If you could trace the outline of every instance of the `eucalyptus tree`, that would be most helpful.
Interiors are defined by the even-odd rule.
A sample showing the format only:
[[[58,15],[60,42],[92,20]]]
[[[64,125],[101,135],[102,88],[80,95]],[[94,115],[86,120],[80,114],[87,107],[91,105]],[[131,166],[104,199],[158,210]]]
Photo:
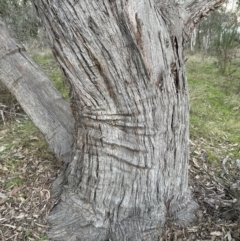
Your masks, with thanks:
[[[168,220],[173,220],[185,226],[193,217],[198,204],[193,201],[188,185],[189,133],[189,106],[187,82],[183,51],[184,44],[188,41],[195,26],[205,14],[220,6],[223,0],[180,1],[168,0],[89,0],[81,1],[77,0],[53,1],[35,0],[34,4],[51,41],[53,52],[70,84],[70,105],[63,99],[51,83],[18,45],[11,39],[2,24],[0,38],[0,78],[15,95],[33,121],[44,134],[51,149],[64,163],[64,171],[53,184],[53,196],[58,197],[59,201],[49,216],[50,228],[49,237],[54,240],[74,241],[81,240],[117,240],[122,241],[157,240]]]

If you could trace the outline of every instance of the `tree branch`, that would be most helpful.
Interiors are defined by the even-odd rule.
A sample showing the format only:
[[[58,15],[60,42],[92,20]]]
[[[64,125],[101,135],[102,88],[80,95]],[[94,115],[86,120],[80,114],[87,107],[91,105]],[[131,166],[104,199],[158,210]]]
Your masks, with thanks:
[[[33,122],[43,134],[51,150],[57,157],[66,162],[67,162],[70,155],[72,142],[72,135],[74,127],[74,119],[69,104],[57,90],[51,81],[42,71],[39,67],[27,54],[24,48],[19,46],[10,36],[3,22],[0,21],[0,80],[17,99],[24,110]]]
[[[187,10],[193,13],[194,14],[202,12],[206,12],[204,11],[208,10],[210,11],[217,8],[227,0],[189,0],[191,1],[186,1],[185,6],[186,10]]]
[[[186,16],[185,23],[185,30],[184,30],[187,37],[189,38],[190,35],[192,31],[199,22],[201,19],[201,18],[206,16],[212,11],[216,9],[226,2],[226,0],[190,0],[185,3],[184,7],[187,13],[187,14],[184,15]]]

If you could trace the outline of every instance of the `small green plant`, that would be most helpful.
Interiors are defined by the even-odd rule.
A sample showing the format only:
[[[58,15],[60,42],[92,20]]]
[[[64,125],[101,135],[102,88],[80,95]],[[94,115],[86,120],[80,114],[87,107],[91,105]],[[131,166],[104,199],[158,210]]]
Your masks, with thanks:
[[[23,183],[23,179],[19,177],[14,177],[12,178],[7,182],[5,186],[7,190],[12,189],[17,186],[19,186]]]
[[[40,238],[42,241],[47,240],[47,238],[46,234],[42,234],[41,233]]]
[[[32,236],[32,230],[27,229],[26,231],[25,229],[24,236],[24,237],[26,241],[31,240],[33,240],[28,238]]]

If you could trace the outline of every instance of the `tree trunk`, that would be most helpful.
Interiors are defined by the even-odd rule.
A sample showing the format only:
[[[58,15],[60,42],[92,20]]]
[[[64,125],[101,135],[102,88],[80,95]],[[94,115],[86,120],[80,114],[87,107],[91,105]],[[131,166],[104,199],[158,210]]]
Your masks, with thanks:
[[[100,1],[92,0],[79,1],[79,0],[53,1],[35,0],[34,3],[41,19],[49,34],[52,44],[53,51],[71,86],[70,103],[75,122],[75,131],[71,159],[54,187],[54,194],[61,194],[59,202],[52,211],[49,218],[51,225],[49,237],[59,241],[100,241],[110,239],[116,241],[158,240],[164,225],[169,219],[185,225],[193,218],[197,205],[192,199],[188,186],[188,166],[189,110],[186,72],[184,64],[183,47],[195,25],[203,15],[219,5],[223,0],[188,1],[182,4],[167,0],[104,0]]]
[[[188,151],[189,125],[188,115],[189,111],[188,96],[183,54],[183,21],[176,8],[171,9],[166,5],[153,6],[153,1],[74,1],[52,1],[48,4],[43,1],[34,1],[40,16],[49,33],[55,54],[71,85],[71,105],[76,123],[76,139],[73,159],[65,171],[67,187],[63,191],[60,202],[51,214],[49,219],[52,225],[49,236],[56,240],[105,240],[109,237],[113,240],[157,240],[164,224],[169,218],[173,218],[184,224],[190,220],[197,205],[192,201],[188,186],[187,172],[189,155]]]

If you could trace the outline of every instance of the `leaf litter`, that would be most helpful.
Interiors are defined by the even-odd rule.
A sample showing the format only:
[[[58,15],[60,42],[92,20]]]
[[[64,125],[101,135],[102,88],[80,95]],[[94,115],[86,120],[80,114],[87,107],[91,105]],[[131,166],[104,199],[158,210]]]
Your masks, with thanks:
[[[189,185],[195,201],[199,204],[199,208],[197,212],[195,221],[183,229],[174,223],[169,223],[165,229],[164,236],[159,240],[164,241],[181,241],[185,240],[200,241],[240,241],[240,174],[238,166],[238,161],[230,160],[230,158],[226,156],[222,161],[222,165],[212,165],[207,161],[206,156],[199,143],[194,143],[190,140],[191,150],[192,150],[189,165]]]
[[[33,135],[30,139],[34,141],[33,145],[21,145],[21,138],[9,149],[5,150],[0,153],[0,240],[7,241],[23,241],[27,240],[32,241],[48,240],[46,233],[49,227],[47,221],[48,214],[52,208],[56,203],[56,200],[51,199],[50,192],[52,183],[60,171],[61,165],[51,154],[45,155],[37,153],[38,147],[43,141],[42,137],[38,135]],[[218,167],[210,165],[206,160],[206,156],[197,143],[189,142],[195,151],[192,151],[189,166],[189,185],[195,200],[199,204],[199,208],[196,214],[196,220],[190,225],[184,228],[180,227],[174,223],[168,223],[165,228],[163,235],[159,240],[162,241],[181,241],[185,240],[204,241],[236,241],[240,240],[240,185],[239,160],[230,160],[226,157]],[[9,131],[5,130],[0,134],[4,133],[5,137],[9,136]],[[10,131],[14,134],[16,128]]]
[[[8,148],[0,153],[0,240],[7,241],[30,241],[47,240],[46,234],[48,227],[47,218],[51,209],[57,201],[50,198],[50,191],[52,182],[60,172],[61,163],[55,159],[53,155],[44,150],[39,150],[42,148],[47,150],[46,146],[41,143],[44,141],[42,136],[35,131],[32,133],[37,136],[31,137],[31,144],[26,145],[20,135],[19,140],[15,140],[15,144],[11,144],[11,148]],[[0,130],[1,137],[6,140],[11,141],[11,137],[18,136],[17,128],[9,128],[5,126],[3,131]]]

